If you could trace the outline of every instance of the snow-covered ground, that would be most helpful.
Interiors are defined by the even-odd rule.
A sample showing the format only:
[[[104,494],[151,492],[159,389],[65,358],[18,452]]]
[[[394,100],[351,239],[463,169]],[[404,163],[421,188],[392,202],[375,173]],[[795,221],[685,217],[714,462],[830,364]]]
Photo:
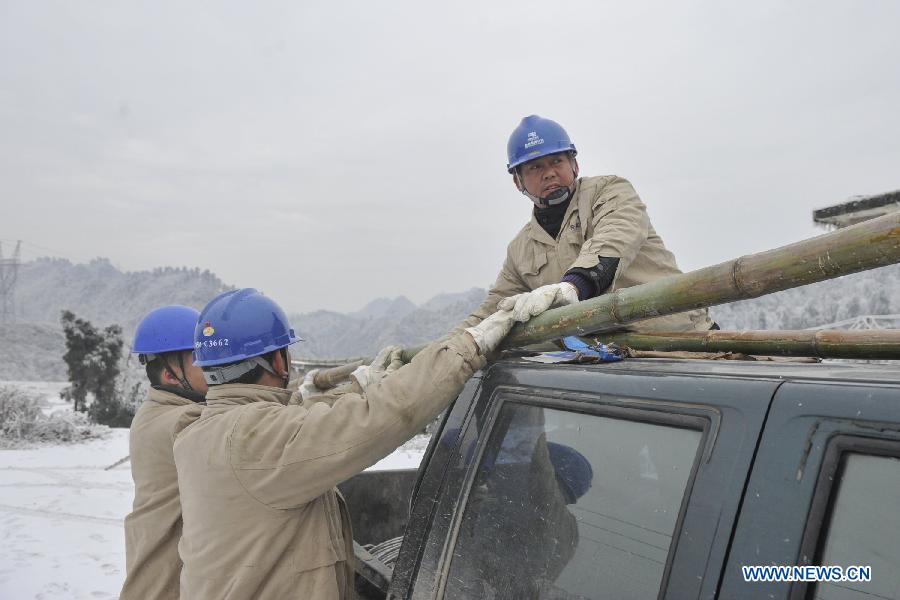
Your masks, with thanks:
[[[128,430],[114,430],[108,438],[80,444],[0,451],[0,538],[0,599],[89,598],[93,599],[116,598],[124,578],[124,539],[122,527],[124,516],[130,511],[133,489],[128,463],[106,472],[106,467],[128,454]]]
[[[133,497],[133,484],[128,463],[105,470],[128,454],[128,430],[112,429],[106,438],[78,444],[47,445],[23,449],[0,450],[0,600],[55,599],[104,599],[117,597],[123,580],[125,567],[123,521],[130,510]],[[371,468],[375,470],[417,468],[428,441],[426,436],[418,436]],[[58,392],[64,384],[51,383],[16,382],[45,396],[44,411],[69,410],[71,406],[59,400]]]

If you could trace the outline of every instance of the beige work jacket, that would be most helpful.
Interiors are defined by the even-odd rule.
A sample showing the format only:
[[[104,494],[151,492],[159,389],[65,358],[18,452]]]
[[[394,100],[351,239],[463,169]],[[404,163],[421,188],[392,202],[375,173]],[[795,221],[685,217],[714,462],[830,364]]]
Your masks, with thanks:
[[[600,256],[620,259],[610,291],[642,284],[671,275],[680,273],[673,255],[665,246],[650,222],[645,206],[630,183],[617,176],[579,178],[572,200],[564,217],[557,239],[552,238],[537,221],[533,214],[530,221],[509,244],[506,258],[495,282],[481,306],[452,330],[451,335],[474,325],[496,311],[500,299],[532,290],[544,285],[560,282],[564,274],[573,267],[591,268],[597,265]],[[703,309],[640,321],[629,326],[628,330],[639,331],[663,330],[670,331],[708,330],[712,325],[707,309]]]
[[[256,385],[229,384],[211,387],[201,418],[175,441],[175,453],[184,514],[184,530],[179,548],[184,564],[181,581],[181,597],[192,600],[293,599],[333,600],[353,597],[352,562],[352,535],[348,515],[335,486],[383,458],[425,426],[458,395],[466,381],[485,363],[470,336],[462,335],[428,346],[413,361],[366,389],[364,394],[349,392],[333,400],[289,405],[291,391]]]
[[[181,509],[173,451],[173,446],[176,435],[200,416],[202,405],[166,391],[151,389],[147,399],[138,410],[131,425],[129,437],[130,460],[135,489],[133,511],[125,518],[126,558],[126,579],[120,595],[121,600],[178,599],[181,564],[177,548],[182,528]]]

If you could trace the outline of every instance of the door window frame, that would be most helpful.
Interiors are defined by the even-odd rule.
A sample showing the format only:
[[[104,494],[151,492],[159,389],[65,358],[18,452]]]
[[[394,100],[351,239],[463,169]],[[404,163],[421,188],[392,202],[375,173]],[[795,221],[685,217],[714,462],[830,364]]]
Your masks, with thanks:
[[[810,557],[802,564],[820,564],[824,548],[824,542],[828,539],[830,519],[834,509],[846,465],[846,457],[851,454],[858,454],[900,459],[900,440],[895,438],[869,437],[842,433],[833,436],[829,441],[825,451],[815,487],[799,552],[799,557]],[[814,586],[807,582],[795,582],[791,589],[790,600],[802,600],[810,598]]]
[[[440,562],[439,574],[434,597],[443,599],[456,544],[475,478],[502,408],[508,402],[589,415],[696,431],[701,435],[682,498],[659,586],[658,597],[662,597],[666,589],[682,526],[695,480],[701,464],[708,459],[715,437],[709,433],[717,430],[719,414],[715,411],[705,407],[619,396],[609,397],[616,403],[598,402],[598,396],[576,392],[552,393],[547,391],[539,394],[509,386],[497,386],[491,395],[484,431],[477,443],[473,459],[463,481],[459,502],[451,524]]]

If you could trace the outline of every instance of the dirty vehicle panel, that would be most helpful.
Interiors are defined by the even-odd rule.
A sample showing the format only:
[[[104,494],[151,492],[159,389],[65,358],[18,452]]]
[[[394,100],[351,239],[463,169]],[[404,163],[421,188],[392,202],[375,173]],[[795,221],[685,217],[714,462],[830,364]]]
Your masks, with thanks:
[[[403,545],[394,568],[389,598],[766,598],[804,598],[808,585],[744,583],[740,565],[801,564],[801,551],[818,558],[830,521],[847,530],[847,516],[830,518],[836,485],[821,485],[823,471],[836,482],[844,472],[862,481],[895,472],[900,414],[900,373],[895,367],[762,364],[695,361],[635,361],[614,365],[536,365],[513,359],[499,362],[468,384],[436,433],[420,471]],[[886,587],[891,585],[885,568],[898,569],[900,531],[896,515],[871,548],[857,547],[852,564],[878,564]],[[900,497],[900,484],[880,485],[875,502],[891,502],[875,514],[889,518]],[[824,555],[838,564],[851,560],[844,545],[835,543]],[[819,587],[826,598],[868,597]],[[855,465],[874,454],[891,462]]]
[[[752,586],[754,597],[795,598],[857,599],[900,598],[900,412],[900,388],[875,380],[866,382],[787,382],[776,393],[752,473],[723,582],[723,589],[740,589]],[[872,582],[795,585],[788,595],[786,583],[743,583],[740,565],[750,564],[785,564],[864,565],[873,567]]]

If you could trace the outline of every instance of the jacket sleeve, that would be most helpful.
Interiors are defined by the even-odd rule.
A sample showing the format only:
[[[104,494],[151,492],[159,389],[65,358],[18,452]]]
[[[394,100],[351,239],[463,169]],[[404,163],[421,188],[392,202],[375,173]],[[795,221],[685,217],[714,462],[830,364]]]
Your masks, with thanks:
[[[467,328],[475,326],[492,314],[497,311],[497,306],[502,299],[517,294],[530,291],[530,289],[518,274],[508,250],[507,256],[495,281],[482,304],[465,319],[459,323],[442,339],[446,339],[460,334]]]
[[[262,407],[243,415],[232,432],[231,459],[234,475],[249,494],[268,507],[276,509],[298,508],[386,456],[418,432],[456,398],[466,382],[485,363],[470,335],[462,335],[426,347],[411,362],[367,389],[364,394],[349,392],[338,397],[333,403],[317,402],[307,406]]]
[[[649,235],[650,223],[645,206],[630,183],[623,178],[613,177],[607,184],[600,188],[592,203],[591,220],[593,228],[592,236],[584,242],[577,258],[570,268],[576,267],[589,269],[597,265],[600,256],[620,259],[617,270],[620,273],[628,267],[638,254]]]
[[[343,382],[330,389],[321,392],[305,399],[297,392],[292,393],[287,405],[298,405],[308,409],[318,402],[324,402],[330,405],[334,403],[338,397],[354,388],[358,389],[358,385],[354,385],[352,378],[350,381]]]

